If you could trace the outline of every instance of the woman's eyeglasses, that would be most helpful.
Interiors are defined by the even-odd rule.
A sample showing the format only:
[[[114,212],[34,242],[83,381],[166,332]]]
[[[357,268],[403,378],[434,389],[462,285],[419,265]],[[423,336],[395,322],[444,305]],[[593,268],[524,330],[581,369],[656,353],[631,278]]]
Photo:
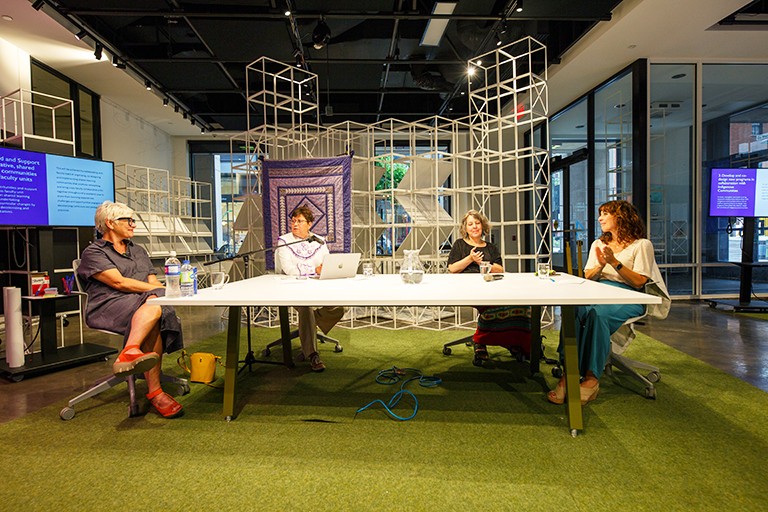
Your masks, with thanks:
[[[127,222],[129,226],[136,226],[136,221],[134,218],[128,217],[123,217],[115,219],[119,221],[123,220]]]

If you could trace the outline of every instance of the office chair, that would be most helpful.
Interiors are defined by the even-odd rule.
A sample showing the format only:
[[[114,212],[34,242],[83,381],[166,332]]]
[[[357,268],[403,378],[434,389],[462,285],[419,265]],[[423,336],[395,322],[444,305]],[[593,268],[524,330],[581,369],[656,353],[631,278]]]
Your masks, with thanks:
[[[60,411],[61,420],[70,420],[74,417],[76,412],[74,408],[77,404],[96,396],[124,382],[128,384],[130,402],[129,407],[129,417],[139,416],[141,412],[136,396],[135,384],[137,375],[125,376],[110,375],[99,380],[86,391],[69,400],[68,405]],[[77,291],[84,299],[80,318],[84,320],[87,309],[88,294],[83,291],[77,272],[81,259],[75,259],[72,263]],[[167,376],[161,372],[160,378],[161,382],[170,383],[177,385],[177,392],[181,395],[187,394],[190,390],[188,381],[182,378]],[[102,329],[93,329],[112,336],[124,337],[124,334]]]
[[[318,342],[322,344],[329,343],[334,343],[334,352],[339,353],[343,351],[343,347],[341,346],[340,341],[330,337],[324,334],[318,329],[316,334]],[[282,345],[282,339],[278,338],[268,344],[262,352],[262,357],[269,357],[271,353],[272,348]],[[278,257],[274,257],[275,268],[274,269],[276,274],[281,274],[283,273],[280,266],[280,261]],[[291,340],[298,338],[299,334],[298,329],[291,331],[290,336]],[[303,356],[303,352],[300,357],[301,359]]]
[[[529,319],[526,326],[524,321],[517,326],[502,330],[490,330],[484,331],[482,327],[483,323],[480,318],[480,314],[478,314],[478,325],[475,333],[444,344],[442,353],[445,355],[451,355],[452,351],[450,347],[463,344],[469,347],[473,347],[475,342],[475,338],[485,334],[491,341],[487,342],[481,339],[478,343],[488,346],[501,346],[508,350],[517,361],[521,363],[535,356],[533,349],[533,341],[530,337],[530,307],[526,312]],[[482,366],[484,361],[475,351],[473,357],[472,364],[476,366]],[[504,338],[516,338],[517,343],[499,343],[502,341],[508,341],[499,337]],[[528,344],[531,349],[527,354],[523,347]],[[505,310],[512,311],[515,309],[526,309],[524,308],[513,308],[505,307]],[[528,336],[528,340],[524,340],[526,333]]]
[[[614,367],[620,370],[625,374],[643,384],[646,398],[656,399],[656,389],[654,384],[661,380],[660,368],[643,362],[631,359],[622,355],[636,335],[635,325],[643,325],[642,319],[651,316],[662,319],[666,317],[669,311],[670,299],[665,285],[658,268],[654,262],[654,281],[649,281],[644,287],[643,292],[662,297],[662,304],[656,307],[648,306],[642,315],[627,320],[611,337],[611,351],[604,370],[607,375],[612,376]],[[641,373],[637,370],[647,371],[649,373]]]
[[[331,343],[335,344],[334,348],[334,352],[339,353],[343,351],[343,347],[341,346],[340,341],[330,337],[324,334],[318,330],[317,337],[318,342],[322,344],[327,343]],[[269,343],[262,352],[262,356],[266,357],[270,356],[272,348],[282,345],[282,338],[279,338]],[[290,332],[290,337],[291,340],[298,338],[299,334],[298,328]],[[303,353],[299,356],[303,358]]]

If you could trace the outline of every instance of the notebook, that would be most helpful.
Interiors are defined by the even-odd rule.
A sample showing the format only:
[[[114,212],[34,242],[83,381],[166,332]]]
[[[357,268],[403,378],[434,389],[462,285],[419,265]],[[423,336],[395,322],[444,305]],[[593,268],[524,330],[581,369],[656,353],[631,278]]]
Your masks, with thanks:
[[[321,280],[331,279],[348,278],[355,277],[361,256],[361,253],[329,253],[324,256],[321,272],[318,278]]]

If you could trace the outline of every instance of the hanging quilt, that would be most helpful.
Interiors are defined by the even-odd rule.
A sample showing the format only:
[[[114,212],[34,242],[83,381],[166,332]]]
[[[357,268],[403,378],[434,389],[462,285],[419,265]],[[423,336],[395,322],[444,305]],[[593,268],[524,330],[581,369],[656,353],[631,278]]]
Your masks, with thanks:
[[[264,160],[262,167],[262,181],[265,246],[270,248],[276,245],[278,237],[290,231],[290,214],[297,206],[304,205],[310,208],[314,216],[311,232],[324,238],[330,252],[351,252],[351,156],[340,157],[293,160]],[[271,250],[266,252],[266,267],[270,270],[274,270],[274,258]]]

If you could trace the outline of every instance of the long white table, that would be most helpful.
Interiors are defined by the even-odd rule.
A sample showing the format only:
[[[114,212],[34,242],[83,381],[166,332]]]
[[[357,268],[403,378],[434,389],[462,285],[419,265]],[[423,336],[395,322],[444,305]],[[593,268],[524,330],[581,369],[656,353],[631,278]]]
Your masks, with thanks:
[[[234,409],[241,323],[240,308],[246,306],[276,306],[280,308],[284,359],[290,360],[290,328],[287,321],[287,308],[291,306],[472,306],[523,305],[539,308],[545,306],[561,306],[562,327],[564,337],[566,388],[568,397],[580,397],[574,321],[574,306],[594,304],[658,304],[661,299],[651,295],[606,285],[565,274],[542,279],[530,273],[506,273],[502,279],[486,283],[479,274],[426,274],[421,284],[404,284],[397,274],[334,280],[299,279],[282,275],[265,275],[227,284],[221,289],[205,288],[192,297],[150,299],[151,304],[180,306],[226,306],[230,308],[226,351],[223,414],[228,421],[234,419]],[[569,430],[575,435],[584,428],[580,400],[567,400]]]

